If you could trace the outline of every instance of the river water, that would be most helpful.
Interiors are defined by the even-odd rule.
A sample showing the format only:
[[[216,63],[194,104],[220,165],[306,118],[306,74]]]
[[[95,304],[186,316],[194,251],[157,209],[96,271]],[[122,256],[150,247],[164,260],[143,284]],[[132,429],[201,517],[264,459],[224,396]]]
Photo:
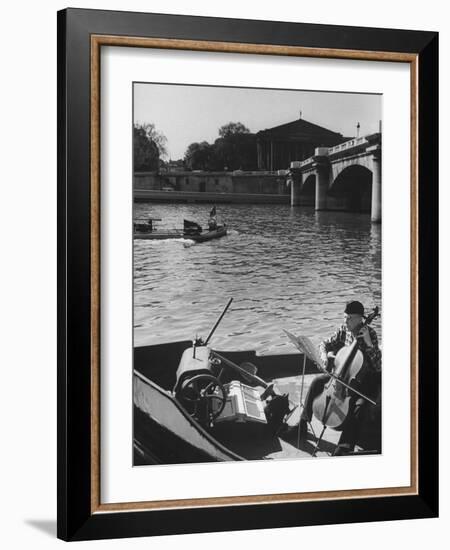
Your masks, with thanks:
[[[233,302],[210,342],[217,349],[240,350],[255,349],[259,354],[296,352],[281,329],[308,336],[317,344],[335,330],[342,320],[345,301],[359,299],[368,309],[381,304],[381,226],[371,224],[369,215],[338,212],[315,212],[313,208],[278,205],[217,205],[218,223],[226,222],[230,233],[223,238],[203,243],[194,243],[188,240],[134,241],[134,346],[156,344],[207,336],[229,298],[233,297]],[[183,217],[205,225],[212,205],[139,203],[135,205],[134,219],[161,218],[158,228],[182,227]],[[380,319],[376,319],[373,325],[381,339]]]

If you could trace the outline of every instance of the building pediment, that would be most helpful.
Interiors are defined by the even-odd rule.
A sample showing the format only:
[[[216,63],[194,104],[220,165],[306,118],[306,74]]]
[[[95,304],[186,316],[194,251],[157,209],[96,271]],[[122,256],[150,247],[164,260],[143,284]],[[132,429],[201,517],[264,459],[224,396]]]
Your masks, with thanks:
[[[271,140],[275,139],[289,141],[305,141],[303,142],[319,141],[325,144],[331,143],[335,144],[340,142],[345,139],[343,135],[303,119],[299,119],[294,121],[260,131],[256,134],[257,138],[265,140],[269,139]]]

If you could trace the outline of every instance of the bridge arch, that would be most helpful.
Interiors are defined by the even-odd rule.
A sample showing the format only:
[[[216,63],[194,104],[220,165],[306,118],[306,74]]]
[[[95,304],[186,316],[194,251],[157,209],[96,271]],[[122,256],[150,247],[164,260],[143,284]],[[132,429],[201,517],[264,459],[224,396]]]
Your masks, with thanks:
[[[327,205],[328,209],[358,212],[371,212],[372,170],[361,164],[352,164],[345,167],[335,176],[330,185],[328,190]]]

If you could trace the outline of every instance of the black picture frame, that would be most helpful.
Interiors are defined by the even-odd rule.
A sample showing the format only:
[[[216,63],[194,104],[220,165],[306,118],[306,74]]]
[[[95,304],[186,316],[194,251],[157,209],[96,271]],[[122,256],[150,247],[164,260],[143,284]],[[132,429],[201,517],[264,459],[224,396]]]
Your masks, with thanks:
[[[267,528],[436,517],[438,513],[438,148],[438,33],[431,32],[201,17],[75,9],[66,9],[58,13],[58,530],[58,537],[67,540],[80,540]],[[411,321],[418,334],[417,492],[413,495],[380,496],[376,498],[357,498],[319,499],[310,501],[143,510],[97,511],[91,490],[98,481],[92,461],[92,399],[93,391],[92,362],[98,350],[92,336],[98,318],[93,320],[92,301],[92,267],[97,260],[92,246],[93,216],[100,215],[92,207],[92,90],[91,86],[92,38],[98,36],[127,37],[309,48],[331,51],[330,57],[338,57],[335,52],[339,50],[343,56],[358,57],[358,52],[380,52],[412,55],[416,59],[417,99],[416,127],[417,193],[417,297]]]

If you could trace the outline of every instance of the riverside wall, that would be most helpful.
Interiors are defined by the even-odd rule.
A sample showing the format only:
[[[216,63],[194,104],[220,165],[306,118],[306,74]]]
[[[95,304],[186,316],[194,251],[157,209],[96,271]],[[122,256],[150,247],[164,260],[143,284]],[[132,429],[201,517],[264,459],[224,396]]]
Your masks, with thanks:
[[[157,201],[198,202],[239,203],[243,202],[274,203],[284,204],[289,202],[289,189],[286,184],[285,177],[279,175],[275,172],[225,172],[182,171],[178,172],[139,172],[134,174],[134,200],[139,201]]]

